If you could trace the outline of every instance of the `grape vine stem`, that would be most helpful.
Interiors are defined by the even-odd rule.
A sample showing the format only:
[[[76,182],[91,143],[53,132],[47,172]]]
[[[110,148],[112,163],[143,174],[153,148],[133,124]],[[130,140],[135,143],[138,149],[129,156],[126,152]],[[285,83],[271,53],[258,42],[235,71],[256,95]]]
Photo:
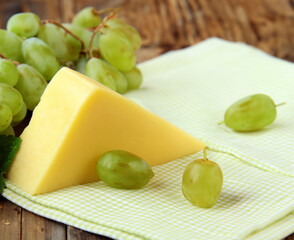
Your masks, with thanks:
[[[207,157],[206,146],[203,150],[204,160],[207,161]]]
[[[20,63],[11,59],[7,58],[3,55],[0,53],[0,58],[8,60],[17,66],[20,64]]]
[[[286,102],[281,102],[283,103],[276,104],[275,107],[278,107],[286,104]]]
[[[116,16],[116,15],[120,10],[120,8],[117,8],[113,9],[109,9],[110,10],[108,11],[112,10],[112,12],[102,20],[102,22],[95,28],[93,32],[89,43],[88,50],[90,57],[91,59],[93,56],[93,52],[91,48],[92,47],[92,43],[96,34],[100,29],[101,31],[101,28],[105,26],[107,21],[112,18]],[[107,9],[100,11],[100,12],[108,10],[108,9]]]
[[[118,13],[120,10],[120,8],[107,8],[100,11],[95,9],[93,9],[93,13],[97,15],[100,15],[105,13],[117,11]]]
[[[81,43],[81,47],[83,51],[85,47],[84,45],[84,42],[76,35],[69,30],[61,24],[60,23],[53,20],[43,20],[42,22],[43,24],[50,23],[55,25],[63,29],[66,33],[67,34],[69,34],[79,41]]]

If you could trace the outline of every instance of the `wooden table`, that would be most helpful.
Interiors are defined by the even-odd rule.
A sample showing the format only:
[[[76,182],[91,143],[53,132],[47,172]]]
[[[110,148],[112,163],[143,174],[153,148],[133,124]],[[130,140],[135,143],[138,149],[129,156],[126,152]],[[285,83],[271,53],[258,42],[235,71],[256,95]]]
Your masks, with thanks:
[[[137,53],[138,63],[157,56],[169,50],[182,48],[196,43],[209,37],[214,36],[233,41],[241,41],[255,46],[275,56],[294,62],[294,0],[160,0],[37,0],[0,0],[0,26],[4,28],[8,19],[12,14],[23,11],[32,11],[36,13],[43,19],[52,19],[67,23],[80,8],[91,5],[99,9],[104,9],[110,7],[121,7],[120,17],[136,27],[141,34],[143,42],[142,48]],[[85,232],[69,226],[49,220],[31,213],[0,197],[0,240],[7,240],[21,239],[26,240],[35,240],[50,239],[54,240],[93,239],[110,239],[104,237]],[[293,234],[284,240],[294,240]]]

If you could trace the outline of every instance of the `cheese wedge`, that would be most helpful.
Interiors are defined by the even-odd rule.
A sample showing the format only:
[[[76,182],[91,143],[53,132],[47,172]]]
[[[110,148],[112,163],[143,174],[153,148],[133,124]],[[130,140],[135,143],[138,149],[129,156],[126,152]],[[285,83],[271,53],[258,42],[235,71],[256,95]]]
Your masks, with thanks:
[[[83,184],[99,180],[96,173],[96,162],[103,153],[110,150],[125,150],[137,155],[144,159],[152,166],[168,162],[203,149],[205,144],[169,122],[147,110],[130,100],[89,78],[68,68],[62,68],[54,77],[47,87],[38,105],[35,109],[29,124],[21,135],[22,141],[21,147],[14,160],[7,177],[21,189],[32,195],[44,193],[79,184]]]

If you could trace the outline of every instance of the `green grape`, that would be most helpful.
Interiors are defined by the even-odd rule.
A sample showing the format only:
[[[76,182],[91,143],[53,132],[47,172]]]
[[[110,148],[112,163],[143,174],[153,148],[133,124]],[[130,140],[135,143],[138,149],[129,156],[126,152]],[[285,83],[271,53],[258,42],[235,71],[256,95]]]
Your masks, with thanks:
[[[79,11],[75,16],[72,21],[72,24],[77,25],[84,28],[88,29],[89,28],[94,28],[98,26],[101,22],[101,18],[100,16],[95,9],[96,8],[90,7],[86,7]]]
[[[135,65],[130,71],[124,72],[123,73],[127,80],[128,84],[128,90],[134,90],[139,88],[142,83],[143,79],[143,77],[141,72]]]
[[[0,59],[0,83],[3,83],[8,85],[13,86],[17,83],[19,75],[16,67],[15,64],[10,61],[6,59]]]
[[[27,112],[27,107],[25,103],[26,102],[23,102],[21,110],[14,116],[13,115],[11,124],[14,126],[18,125],[26,116]]]
[[[0,83],[0,104],[5,105],[10,108],[11,112],[12,112],[12,116],[16,115],[21,109],[23,103],[23,99],[22,96],[19,91],[14,88],[11,86],[4,84]]]
[[[7,58],[10,59],[20,62],[23,62],[22,51],[21,52],[22,40],[17,35],[11,32],[1,29],[0,30],[0,53]]]
[[[12,120],[12,112],[10,108],[6,105],[1,102],[0,105],[0,133],[7,129],[9,126]]]
[[[75,61],[76,71],[81,72],[79,73],[85,74],[85,67],[87,63],[87,58],[84,56],[81,57],[81,58]]]
[[[22,46],[22,52],[26,63],[32,66],[40,72],[44,77],[47,81],[50,81],[51,79],[60,68],[60,65],[57,60],[54,54],[50,48],[45,42],[40,39],[33,37],[27,39],[23,41]]]
[[[25,103],[27,107],[30,111],[33,111],[36,106],[39,102],[42,95],[47,85],[47,83],[44,77],[35,69],[29,65],[27,64],[21,64],[17,66],[17,68],[19,72],[19,80],[15,87],[22,95]]]
[[[7,23],[7,30],[14,33],[20,37],[25,38],[33,37],[34,36],[38,33],[40,25],[41,25],[40,19],[36,14],[29,12],[25,12],[27,13],[20,13],[12,15],[9,19]]]
[[[148,164],[148,163],[139,157],[131,153],[125,151],[119,150],[114,150],[105,153],[100,157],[97,163],[96,168],[98,176],[101,180],[110,186],[115,188],[130,189],[138,189],[144,187],[154,175],[152,168]]]
[[[103,58],[113,66],[119,70],[122,71],[127,71],[131,70],[134,66],[136,61],[136,58],[132,45],[128,39],[122,34],[120,32],[115,29],[108,29],[110,30],[106,30],[103,32],[105,33],[100,36],[99,41],[100,52]]]
[[[105,63],[108,67],[110,75],[111,75],[115,82],[116,86],[116,91],[121,94],[125,93],[127,91],[128,87],[128,82],[124,75],[119,71],[115,68],[113,67],[109,64],[105,62]]]
[[[245,132],[256,131],[261,129],[272,123],[275,119],[277,114],[276,106],[273,100],[268,96],[264,94],[256,94],[254,95],[248,96],[239,100],[233,104],[226,110],[224,118],[224,123],[230,128],[236,131]]]
[[[66,24],[66,23],[62,25],[65,27],[74,34],[82,40],[84,44],[86,49],[88,49],[91,38],[93,33],[90,31],[84,28],[77,25],[71,24]],[[97,32],[94,37],[91,48],[96,49],[98,49],[99,45],[99,40],[100,32]]]
[[[202,208],[209,208],[213,206],[217,201],[222,189],[223,177],[222,172],[218,164],[214,162],[207,159],[196,159],[186,166],[183,174],[182,183],[182,190],[184,195],[186,199],[192,203],[192,204]]]
[[[10,125],[9,124],[8,129],[7,127],[4,131],[0,132],[0,135],[6,135],[6,136],[10,135],[15,136],[15,134],[12,126]]]
[[[95,58],[91,58],[87,63],[85,67],[85,75],[108,87],[113,90],[116,91],[117,89],[115,81],[111,75],[108,67],[101,59]]]
[[[119,19],[115,18],[112,18],[107,21],[106,26],[110,28],[110,29],[114,29],[114,28],[119,31],[130,41],[132,45],[134,50],[136,50],[140,48],[141,44],[141,38],[138,32],[135,28],[123,21]]]
[[[43,40],[52,50],[55,55],[59,61],[65,62],[68,61],[72,61],[78,58],[82,49],[81,42],[69,34],[68,33],[66,34],[65,30],[60,27],[55,25],[55,24],[48,23],[44,25],[40,28],[40,29],[37,37]]]

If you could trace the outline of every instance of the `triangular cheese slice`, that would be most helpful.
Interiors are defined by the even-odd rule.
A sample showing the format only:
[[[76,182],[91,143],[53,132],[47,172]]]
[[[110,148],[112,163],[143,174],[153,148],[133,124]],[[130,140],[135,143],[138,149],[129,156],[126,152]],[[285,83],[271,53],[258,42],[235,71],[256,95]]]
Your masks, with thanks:
[[[40,194],[75,185],[97,181],[96,164],[99,157],[106,151],[119,149],[128,151],[139,156],[145,160],[152,166],[168,162],[203,149],[206,145],[179,128],[128,99],[79,73],[67,68],[62,68],[49,83],[38,105],[35,109],[29,124],[21,135],[22,143],[20,148],[8,173],[7,177],[20,188],[30,194]]]

